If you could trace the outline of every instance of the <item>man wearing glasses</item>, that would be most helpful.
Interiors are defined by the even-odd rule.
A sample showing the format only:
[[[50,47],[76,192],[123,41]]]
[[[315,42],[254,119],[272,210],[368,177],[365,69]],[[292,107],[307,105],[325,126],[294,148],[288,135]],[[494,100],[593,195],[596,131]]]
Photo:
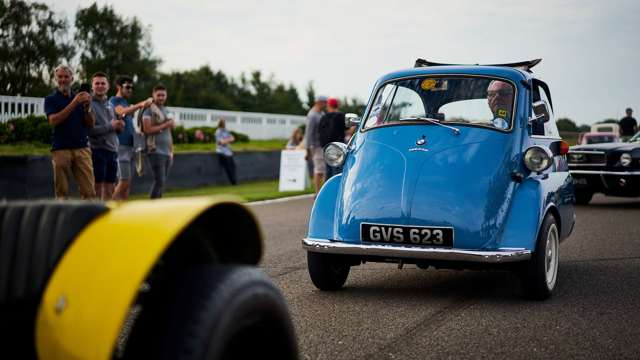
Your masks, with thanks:
[[[513,103],[513,89],[511,85],[504,81],[494,80],[489,85],[487,89],[487,97],[488,103],[493,115],[492,125],[497,128],[502,129],[507,129],[509,126],[509,121],[511,113],[511,107]]]
[[[125,124],[124,129],[118,135],[119,142],[118,155],[118,165],[119,181],[114,192],[113,198],[117,200],[122,200],[127,199],[129,195],[132,176],[132,160],[134,157],[134,135],[135,131],[133,123],[133,115],[136,111],[147,107],[151,105],[153,99],[149,98],[130,106],[127,100],[131,98],[133,90],[133,80],[130,76],[122,75],[116,78],[115,84],[117,92],[115,96],[111,97],[110,101],[114,108],[116,115],[124,120]]]

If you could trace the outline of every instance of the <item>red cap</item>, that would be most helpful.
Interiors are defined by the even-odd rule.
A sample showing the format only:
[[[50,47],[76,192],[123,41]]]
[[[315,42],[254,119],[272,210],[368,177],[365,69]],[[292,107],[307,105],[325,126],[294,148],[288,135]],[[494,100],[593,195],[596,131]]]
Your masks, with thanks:
[[[338,106],[338,100],[335,98],[329,98],[327,101],[327,105],[328,107],[337,108]]]

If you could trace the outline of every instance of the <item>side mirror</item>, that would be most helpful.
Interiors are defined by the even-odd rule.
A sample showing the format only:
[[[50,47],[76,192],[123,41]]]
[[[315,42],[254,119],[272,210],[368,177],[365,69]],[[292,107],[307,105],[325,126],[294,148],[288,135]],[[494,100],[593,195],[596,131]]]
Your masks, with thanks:
[[[533,103],[533,116],[530,120],[531,123],[536,122],[540,124],[548,122],[551,118],[549,108],[549,106],[545,100],[540,100]]]
[[[361,121],[358,116],[357,114],[352,113],[349,113],[345,114],[345,127],[350,127],[354,126],[359,125]]]

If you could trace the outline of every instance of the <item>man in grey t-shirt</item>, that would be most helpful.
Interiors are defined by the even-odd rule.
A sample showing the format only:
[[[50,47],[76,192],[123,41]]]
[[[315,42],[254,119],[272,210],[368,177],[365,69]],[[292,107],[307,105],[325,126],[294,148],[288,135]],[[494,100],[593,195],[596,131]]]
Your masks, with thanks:
[[[307,122],[305,134],[305,141],[307,152],[307,159],[311,159],[313,162],[313,178],[316,195],[318,193],[323,182],[325,170],[325,165],[323,157],[323,148],[320,143],[319,134],[319,123],[327,104],[327,96],[317,96],[314,105],[307,114]]]
[[[91,109],[95,117],[95,124],[93,128],[89,130],[89,140],[91,148],[96,195],[103,200],[111,200],[115,186],[118,168],[117,157],[117,152],[119,143],[118,138],[116,133],[120,131],[124,128],[124,121],[116,119],[114,110],[107,98],[107,94],[109,87],[109,83],[106,74],[97,71],[92,77],[92,85],[93,97],[91,103]]]
[[[174,120],[169,117],[164,106],[167,98],[167,93],[166,88],[162,85],[158,85],[153,88],[153,104],[143,112],[143,131],[147,139],[147,154],[152,170],[154,178],[154,182],[150,191],[150,199],[161,198],[169,169],[173,160],[173,145],[171,131],[174,125]]]

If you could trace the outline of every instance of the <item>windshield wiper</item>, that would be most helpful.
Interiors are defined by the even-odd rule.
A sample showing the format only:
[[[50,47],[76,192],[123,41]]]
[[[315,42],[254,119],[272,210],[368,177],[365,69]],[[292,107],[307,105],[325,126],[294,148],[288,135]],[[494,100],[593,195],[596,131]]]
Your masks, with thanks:
[[[454,135],[459,135],[461,131],[457,128],[450,126],[442,124],[439,120],[431,118],[423,117],[409,117],[407,118],[403,118],[398,121],[426,121],[430,123],[438,125],[449,129],[452,130]]]

